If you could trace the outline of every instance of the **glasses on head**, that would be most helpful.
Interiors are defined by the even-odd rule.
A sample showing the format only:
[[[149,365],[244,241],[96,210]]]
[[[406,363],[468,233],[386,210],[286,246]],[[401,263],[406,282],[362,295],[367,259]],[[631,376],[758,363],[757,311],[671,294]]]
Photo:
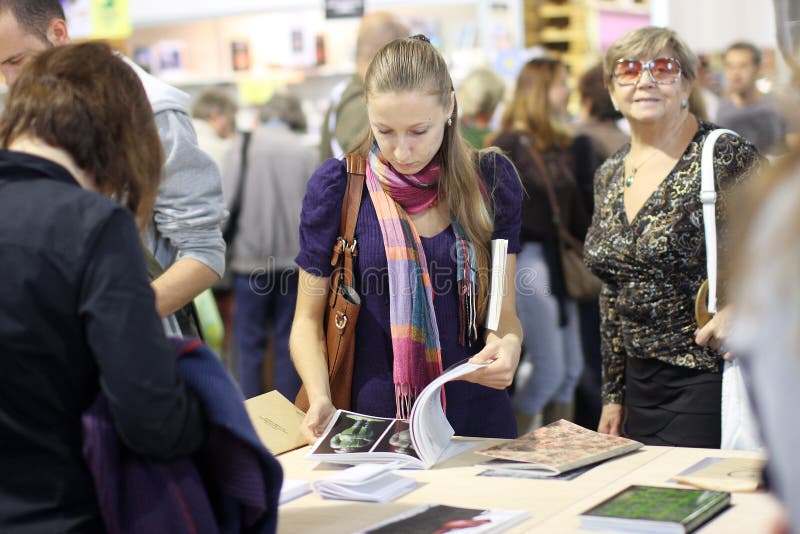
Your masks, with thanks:
[[[643,71],[647,71],[653,83],[657,84],[666,85],[674,84],[680,79],[681,71],[681,67],[679,61],[673,58],[657,58],[652,60],[644,62],[634,59],[618,59],[614,65],[613,76],[619,85],[627,86],[636,84],[639,81]]]

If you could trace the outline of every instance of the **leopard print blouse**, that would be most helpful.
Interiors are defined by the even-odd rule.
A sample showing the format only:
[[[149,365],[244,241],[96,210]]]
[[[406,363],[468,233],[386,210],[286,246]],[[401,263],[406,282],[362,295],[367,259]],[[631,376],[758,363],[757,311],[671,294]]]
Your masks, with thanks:
[[[630,149],[629,143],[603,163],[595,177],[595,208],[592,224],[586,237],[585,258],[590,269],[604,281],[600,298],[602,369],[602,395],[604,403],[623,403],[625,358],[656,358],[668,364],[720,372],[720,357],[715,351],[695,345],[694,298],[702,282],[707,276],[702,207],[699,197],[701,153],[704,139],[716,126],[698,119],[698,130],[671,172],[652,194],[632,221],[628,221],[623,202],[624,161]],[[714,152],[717,199],[718,242],[723,243],[725,238],[725,215],[732,188],[755,173],[759,164],[757,149],[746,140],[726,134],[718,139]],[[725,246],[720,245],[720,265],[724,263]]]

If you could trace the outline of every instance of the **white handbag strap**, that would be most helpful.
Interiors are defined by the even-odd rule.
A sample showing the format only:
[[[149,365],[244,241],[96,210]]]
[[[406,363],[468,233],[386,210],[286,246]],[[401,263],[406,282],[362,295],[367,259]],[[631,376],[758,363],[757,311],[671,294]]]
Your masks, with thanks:
[[[738,136],[737,133],[727,129],[717,129],[709,133],[704,142],[701,158],[701,188],[700,199],[703,205],[703,214],[707,263],[708,287],[708,311],[713,314],[717,312],[717,250],[716,217],[715,205],[717,197],[715,182],[714,159],[714,149],[717,139],[725,133]]]

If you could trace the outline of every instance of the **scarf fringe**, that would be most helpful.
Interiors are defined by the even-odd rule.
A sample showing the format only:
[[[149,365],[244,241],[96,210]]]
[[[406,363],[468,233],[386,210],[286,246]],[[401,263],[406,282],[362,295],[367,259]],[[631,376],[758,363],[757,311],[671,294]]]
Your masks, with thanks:
[[[402,384],[395,384],[396,414],[396,418],[407,420],[410,418],[411,410],[418,395],[419,391],[410,384],[406,383]]]

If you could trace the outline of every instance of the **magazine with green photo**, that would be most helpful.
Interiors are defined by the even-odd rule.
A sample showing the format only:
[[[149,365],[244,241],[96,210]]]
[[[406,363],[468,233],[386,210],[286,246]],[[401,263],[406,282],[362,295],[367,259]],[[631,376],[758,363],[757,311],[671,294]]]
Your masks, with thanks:
[[[593,530],[636,532],[651,534],[680,534],[692,532],[714,517],[730,505],[731,493],[705,490],[635,485],[627,488],[609,498],[580,515],[582,529]]]

